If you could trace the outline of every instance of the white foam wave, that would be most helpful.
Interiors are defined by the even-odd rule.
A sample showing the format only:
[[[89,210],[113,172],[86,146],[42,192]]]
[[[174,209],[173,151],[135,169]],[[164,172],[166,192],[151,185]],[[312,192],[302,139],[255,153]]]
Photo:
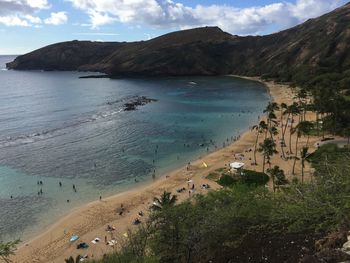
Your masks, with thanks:
[[[78,127],[82,125],[104,119],[110,118],[124,110],[121,107],[120,109],[107,111],[95,114],[88,118],[84,120],[82,120],[65,125],[61,127],[49,130],[44,130],[40,132],[32,133],[27,135],[23,135],[12,137],[8,137],[4,139],[0,140],[0,147],[8,147],[22,145],[32,143],[62,135],[69,131],[66,130],[71,128]]]

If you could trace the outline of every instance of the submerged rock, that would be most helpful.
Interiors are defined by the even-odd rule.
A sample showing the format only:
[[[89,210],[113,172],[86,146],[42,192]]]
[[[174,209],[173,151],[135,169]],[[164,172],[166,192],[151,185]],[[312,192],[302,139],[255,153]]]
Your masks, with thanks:
[[[142,97],[138,97],[124,104],[124,111],[131,111],[136,110],[138,106],[142,106],[152,102],[158,101],[155,99],[148,98],[144,96],[140,96]]]

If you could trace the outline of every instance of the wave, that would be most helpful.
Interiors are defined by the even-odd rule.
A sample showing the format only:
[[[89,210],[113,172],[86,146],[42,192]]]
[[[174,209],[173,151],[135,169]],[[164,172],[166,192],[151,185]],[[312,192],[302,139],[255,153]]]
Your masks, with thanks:
[[[118,109],[103,111],[105,112],[96,113],[85,119],[74,121],[70,123],[65,123],[60,127],[41,131],[23,135],[15,136],[9,136],[3,139],[0,139],[0,148],[6,147],[10,147],[27,144],[33,143],[63,135],[69,132],[70,129],[78,128],[83,125],[89,123],[96,122],[100,120],[110,118],[122,112],[123,112],[123,108],[116,108]]]
[[[10,136],[3,139],[0,138],[0,148],[6,147],[10,147],[27,144],[34,143],[38,141],[44,140],[52,138],[66,134],[70,130],[68,129],[78,128],[82,125],[93,122],[99,121],[103,119],[111,118],[116,115],[124,111],[124,107],[121,104],[135,99],[141,97],[137,95],[133,95],[131,96],[127,96],[123,98],[111,101],[108,101],[104,104],[100,105],[100,107],[109,108],[105,110],[100,112],[95,113],[84,119],[73,121],[68,123],[64,123],[61,127],[45,130],[40,131],[29,134],[22,135],[16,136]]]

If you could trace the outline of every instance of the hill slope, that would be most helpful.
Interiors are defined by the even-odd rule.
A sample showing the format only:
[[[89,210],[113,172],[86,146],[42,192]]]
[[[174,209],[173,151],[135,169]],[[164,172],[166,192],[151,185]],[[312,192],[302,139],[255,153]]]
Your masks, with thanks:
[[[227,74],[266,75],[288,81],[303,82],[310,81],[310,77],[316,77],[329,72],[335,73],[335,78],[342,83],[350,83],[350,56],[349,52],[350,34],[350,3],[330,13],[315,19],[311,19],[300,25],[290,29],[266,36],[253,36],[243,37],[233,36],[216,27],[206,27],[170,33],[148,41],[125,43],[110,42],[105,43],[82,41],[75,41],[60,43],[48,46],[19,57],[6,65],[10,69],[76,70],[89,71],[97,71],[112,75],[214,75]]]

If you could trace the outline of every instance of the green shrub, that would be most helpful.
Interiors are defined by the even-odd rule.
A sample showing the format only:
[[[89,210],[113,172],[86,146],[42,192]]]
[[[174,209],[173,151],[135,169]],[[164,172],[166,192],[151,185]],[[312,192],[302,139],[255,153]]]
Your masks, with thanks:
[[[227,174],[223,174],[217,182],[220,185],[225,187],[229,187],[232,186],[237,183],[237,179],[236,179],[231,175]]]
[[[241,177],[240,181],[245,184],[250,185],[264,185],[269,181],[269,177],[267,174],[260,172],[249,170],[244,170],[243,174]]]
[[[265,185],[269,180],[269,176],[264,173],[250,170],[243,170],[243,174],[241,175],[222,174],[221,178],[216,182],[222,186],[226,187],[230,187],[238,183],[239,184],[244,184],[250,186],[254,186]]]

